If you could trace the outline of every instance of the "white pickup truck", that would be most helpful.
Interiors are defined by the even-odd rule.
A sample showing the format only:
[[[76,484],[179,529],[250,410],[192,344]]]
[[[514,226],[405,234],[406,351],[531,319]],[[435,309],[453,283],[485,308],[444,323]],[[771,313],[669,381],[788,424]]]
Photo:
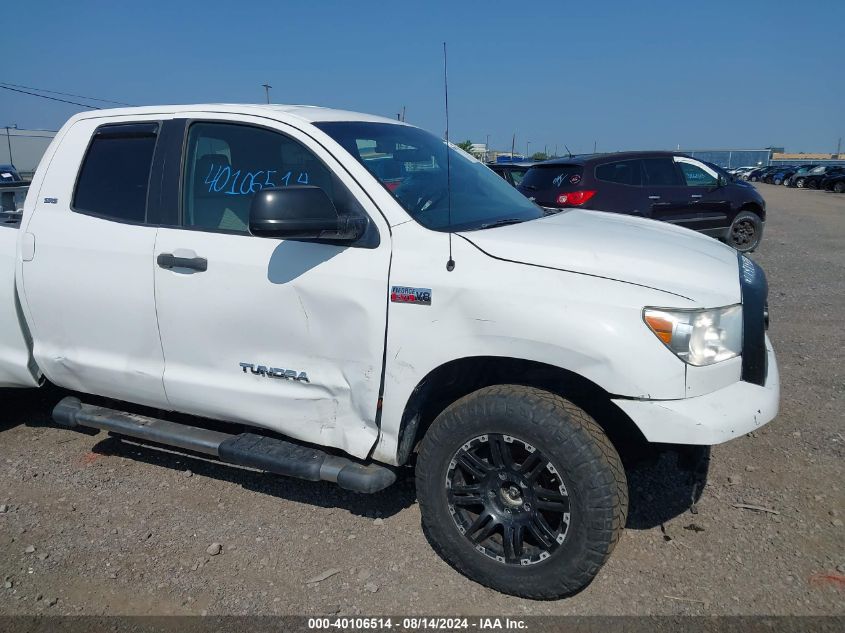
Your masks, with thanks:
[[[21,218],[0,224],[0,387],[36,387],[47,381],[81,394],[58,402],[53,417],[60,426],[101,428],[122,436],[216,456],[222,461],[373,493],[393,483],[398,466],[413,464],[424,529],[440,554],[462,574],[501,591],[534,599],[570,595],[590,582],[615,546],[626,521],[628,490],[621,458],[637,443],[712,445],[743,435],[776,417],[779,399],[778,370],[767,335],[766,277],[755,263],[713,239],[656,221],[581,210],[546,213],[482,164],[419,128],[379,117],[304,106],[202,105],[106,110],[76,115],[62,127],[39,164]],[[168,420],[167,411],[197,415],[196,427]]]

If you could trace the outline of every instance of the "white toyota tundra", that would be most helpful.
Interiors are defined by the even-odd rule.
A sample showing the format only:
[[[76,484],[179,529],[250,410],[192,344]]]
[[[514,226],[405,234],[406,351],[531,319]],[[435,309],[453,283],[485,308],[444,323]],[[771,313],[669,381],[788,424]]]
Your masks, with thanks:
[[[713,445],[741,436],[776,417],[780,386],[775,358],[767,336],[766,276],[754,262],[709,237],[651,220],[573,209],[552,213],[531,203],[480,162],[416,127],[380,117],[305,106],[201,105],[104,110],[75,116],[62,127],[39,164],[21,216],[0,222],[0,387],[36,387],[47,381],[80,394],[57,403],[53,419],[62,426],[99,428],[122,436],[216,456],[221,461],[372,493],[391,485],[400,466],[414,465],[423,527],[437,551],[462,574],[502,592],[533,598],[565,597],[589,583],[607,559],[626,522],[628,489],[621,457],[636,444]],[[168,420],[168,411],[197,415],[195,426]]]

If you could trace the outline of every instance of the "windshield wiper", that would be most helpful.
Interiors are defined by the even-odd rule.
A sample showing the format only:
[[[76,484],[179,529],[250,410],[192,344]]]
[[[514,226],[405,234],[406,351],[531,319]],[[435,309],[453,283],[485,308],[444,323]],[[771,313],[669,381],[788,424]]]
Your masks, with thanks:
[[[509,218],[507,219],[498,220],[494,222],[486,223],[480,225],[479,229],[483,229],[492,228],[514,224],[525,222],[525,218]]]

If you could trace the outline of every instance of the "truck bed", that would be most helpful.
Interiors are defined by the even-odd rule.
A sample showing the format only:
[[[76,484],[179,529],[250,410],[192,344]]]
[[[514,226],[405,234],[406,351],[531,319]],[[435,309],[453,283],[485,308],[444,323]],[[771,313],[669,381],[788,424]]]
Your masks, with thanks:
[[[0,215],[4,216],[8,214],[14,215],[16,212],[19,216],[22,211],[25,199],[30,183],[28,182],[19,182],[15,183],[0,183]]]

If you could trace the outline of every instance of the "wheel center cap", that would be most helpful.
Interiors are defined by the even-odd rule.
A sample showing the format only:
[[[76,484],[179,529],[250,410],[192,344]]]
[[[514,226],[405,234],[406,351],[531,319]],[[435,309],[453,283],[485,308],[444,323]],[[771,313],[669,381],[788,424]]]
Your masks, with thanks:
[[[510,506],[517,507],[522,505],[523,501],[522,493],[518,486],[512,483],[505,483],[500,489],[500,496],[503,502]]]

